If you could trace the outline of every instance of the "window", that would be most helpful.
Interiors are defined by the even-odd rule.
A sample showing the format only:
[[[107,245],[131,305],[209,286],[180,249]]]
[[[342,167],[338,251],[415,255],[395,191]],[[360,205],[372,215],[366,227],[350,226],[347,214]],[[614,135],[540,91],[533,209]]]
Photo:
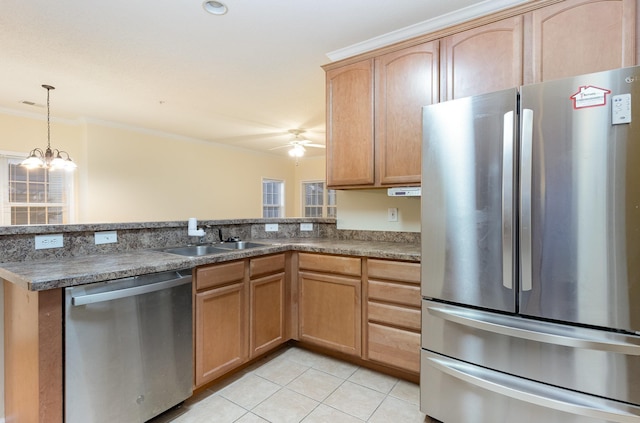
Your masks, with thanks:
[[[303,217],[336,217],[336,191],[331,189],[325,190],[325,182],[316,181],[312,182],[303,182]]]
[[[0,192],[1,196],[0,211],[0,224],[7,225],[64,224],[72,222],[73,186],[73,175],[62,170],[51,171],[44,169],[33,169],[29,170],[19,164],[24,157],[0,155]]]
[[[276,217],[284,217],[284,182],[279,180],[267,179],[263,179],[263,218]]]

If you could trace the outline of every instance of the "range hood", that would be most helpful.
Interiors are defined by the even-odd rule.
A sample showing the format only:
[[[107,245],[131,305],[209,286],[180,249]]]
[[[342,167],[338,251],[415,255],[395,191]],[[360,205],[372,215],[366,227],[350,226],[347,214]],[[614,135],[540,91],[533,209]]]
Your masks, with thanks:
[[[421,187],[395,187],[393,188],[388,188],[388,196],[393,197],[421,197]]]

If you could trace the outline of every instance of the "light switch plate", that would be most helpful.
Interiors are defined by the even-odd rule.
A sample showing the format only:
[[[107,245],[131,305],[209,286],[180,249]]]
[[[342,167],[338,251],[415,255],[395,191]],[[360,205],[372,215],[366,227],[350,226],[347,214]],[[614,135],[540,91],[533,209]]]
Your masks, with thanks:
[[[278,230],[278,224],[276,223],[273,223],[269,224],[265,224],[265,231],[268,232],[277,232]]]
[[[97,245],[111,243],[116,243],[117,241],[117,232],[115,231],[106,231],[104,232],[95,232],[94,236],[95,238],[95,244]]]
[[[63,247],[63,234],[53,234],[51,235],[39,235],[35,236],[35,250],[41,249],[58,248]]]
[[[300,226],[300,231],[312,231],[313,229],[313,223],[301,223]]]
[[[388,208],[388,221],[391,222],[397,222],[398,220],[398,209],[396,208]]]

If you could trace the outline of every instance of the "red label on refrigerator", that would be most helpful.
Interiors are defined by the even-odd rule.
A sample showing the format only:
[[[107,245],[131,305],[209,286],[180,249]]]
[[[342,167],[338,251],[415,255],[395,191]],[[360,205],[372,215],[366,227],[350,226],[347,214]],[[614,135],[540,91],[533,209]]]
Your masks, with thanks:
[[[577,92],[570,97],[573,101],[573,105],[574,109],[578,109],[592,107],[598,107],[606,105],[607,95],[611,93],[610,90],[588,85],[586,86],[580,86]]]

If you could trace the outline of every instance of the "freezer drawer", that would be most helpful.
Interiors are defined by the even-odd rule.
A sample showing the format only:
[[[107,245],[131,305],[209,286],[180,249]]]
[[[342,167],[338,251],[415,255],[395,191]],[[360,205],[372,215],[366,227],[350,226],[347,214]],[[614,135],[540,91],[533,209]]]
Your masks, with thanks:
[[[575,423],[640,422],[640,408],[626,404],[579,393],[535,382],[479,367],[424,350],[421,352],[421,411],[445,423],[482,423],[486,422],[499,423]]]
[[[591,394],[640,405],[640,337],[598,330],[555,324],[424,300],[422,311],[422,348],[484,367],[558,386]]]

